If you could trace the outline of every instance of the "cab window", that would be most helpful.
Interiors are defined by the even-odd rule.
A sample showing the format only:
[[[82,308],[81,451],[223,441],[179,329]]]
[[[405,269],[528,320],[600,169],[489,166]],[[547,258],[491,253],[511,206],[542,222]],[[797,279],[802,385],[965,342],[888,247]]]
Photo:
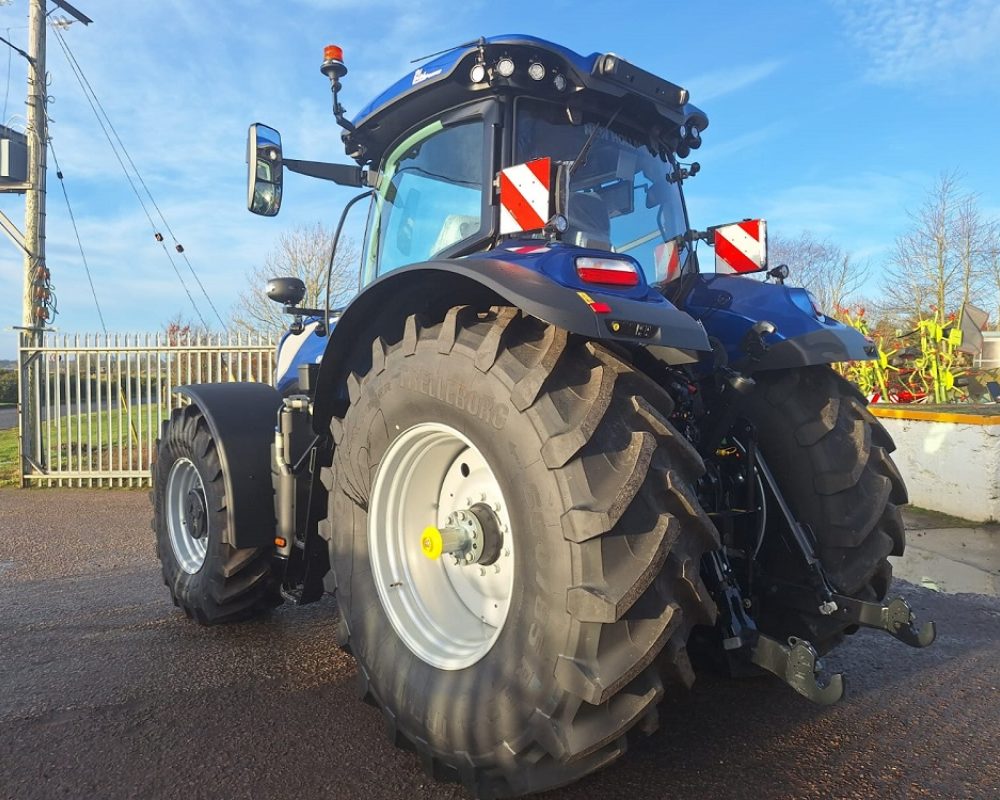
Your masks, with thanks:
[[[478,237],[483,228],[484,144],[484,121],[480,118],[446,126],[437,121],[411,134],[392,150],[384,163],[372,213],[372,223],[365,264],[366,277],[370,279],[396,268],[442,255],[464,241]]]
[[[563,240],[576,245],[630,254],[640,262],[650,283],[658,283],[670,277],[669,243],[677,241],[688,228],[679,184],[667,178],[675,165],[652,151],[647,144],[634,140],[635,133],[609,123],[608,116],[584,112],[582,119],[575,122],[562,106],[530,98],[518,98],[516,106],[515,162],[543,156],[565,161],[576,160],[587,144],[586,156],[573,170],[567,206],[568,230]],[[679,264],[686,258],[686,246],[682,240],[678,245],[684,252],[679,253]]]

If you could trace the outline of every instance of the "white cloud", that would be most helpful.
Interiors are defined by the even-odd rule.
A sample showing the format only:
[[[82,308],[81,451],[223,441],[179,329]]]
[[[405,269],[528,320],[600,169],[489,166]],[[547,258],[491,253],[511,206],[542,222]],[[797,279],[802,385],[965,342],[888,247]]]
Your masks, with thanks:
[[[770,225],[784,234],[795,235],[803,231],[810,231],[821,236],[831,235],[844,240],[846,233],[854,231],[877,230],[881,232],[880,240],[890,240],[905,224],[907,208],[912,206],[914,197],[918,197],[926,183],[926,176],[914,174],[890,175],[874,172],[864,172],[828,182],[803,183],[779,190],[769,195],[762,207]]]
[[[941,82],[953,79],[965,69],[974,66],[989,69],[994,76],[997,71],[996,49],[1000,38],[1000,5],[994,0],[928,0],[918,3],[907,0],[834,0],[834,5],[843,20],[848,37],[868,58],[867,79],[880,84],[909,84],[926,79]]]
[[[728,68],[701,74],[685,82],[693,102],[697,105],[731,93],[740,91],[774,74],[784,63],[780,60],[767,60],[759,63]]]
[[[748,150],[755,150],[759,152],[766,152],[768,148],[762,147],[765,143],[774,138],[780,133],[788,133],[789,125],[784,121],[775,120],[766,124],[762,124],[734,137],[717,142],[711,136],[706,136],[702,147],[698,152],[698,158],[702,159],[707,163],[714,164]]]

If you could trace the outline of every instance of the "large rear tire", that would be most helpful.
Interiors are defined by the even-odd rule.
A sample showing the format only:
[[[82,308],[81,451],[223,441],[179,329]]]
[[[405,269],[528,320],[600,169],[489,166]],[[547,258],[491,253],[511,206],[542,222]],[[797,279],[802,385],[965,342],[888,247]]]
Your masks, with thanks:
[[[161,564],[164,583],[169,589],[174,603],[191,618],[206,625],[245,619],[281,603],[270,564],[272,550],[268,548],[237,549],[226,543],[227,501],[218,451],[207,422],[197,406],[190,405],[174,411],[163,425],[152,470],[154,516],[152,526],[156,536],[156,551]]]
[[[832,585],[841,593],[864,600],[875,601],[886,597],[893,570],[886,557],[902,555],[906,541],[899,507],[908,501],[903,480],[889,455],[896,448],[889,434],[867,409],[865,400],[850,384],[825,365],[754,375],[759,385],[749,399],[745,414],[758,430],[759,446],[797,520],[809,526],[815,538],[817,554]],[[807,638],[822,652],[829,651],[849,628],[834,617],[799,611],[768,602],[766,591],[757,616],[764,632],[784,638],[791,635]],[[784,578],[802,582],[802,565],[781,548],[771,548],[769,566]]]
[[[330,492],[329,515],[319,530],[329,541],[343,643],[356,657],[362,695],[381,708],[391,741],[417,750],[426,771],[438,778],[460,780],[476,797],[517,796],[571,783],[622,755],[630,730],[654,730],[665,680],[688,683],[694,679],[684,646],[693,624],[713,624],[715,608],[698,575],[701,554],[718,546],[717,533],[695,499],[692,487],[704,468],[698,455],[667,421],[673,404],[664,392],[606,349],[506,307],[483,313],[463,307],[451,309],[444,322],[425,328],[412,316],[399,343],[373,342],[371,369],[349,381],[351,404],[343,420],[334,420],[335,461],[324,477]],[[486,568],[425,559],[420,533],[452,512],[484,499],[507,528],[500,556]],[[476,612],[484,596],[493,597],[498,608]],[[476,489],[466,492],[463,475]]]

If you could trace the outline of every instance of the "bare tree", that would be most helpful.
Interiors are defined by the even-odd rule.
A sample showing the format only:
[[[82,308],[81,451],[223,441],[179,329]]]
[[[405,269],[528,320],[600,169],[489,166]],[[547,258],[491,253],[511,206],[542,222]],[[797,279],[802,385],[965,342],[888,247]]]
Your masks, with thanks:
[[[985,270],[987,279],[991,284],[994,303],[993,327],[1000,330],[1000,220],[990,220],[986,225]]]
[[[952,172],[940,175],[917,211],[910,213],[911,225],[897,240],[886,271],[883,287],[890,306],[898,313],[911,315],[918,320],[937,316],[941,319],[956,311],[966,302],[981,303],[989,264],[993,226],[981,215],[977,195],[963,191],[960,174]]]
[[[966,194],[960,199],[957,209],[954,230],[954,236],[959,264],[961,284],[961,305],[970,302],[981,303],[987,291],[989,260],[994,225],[983,217],[978,207],[978,195]]]
[[[164,331],[168,344],[175,345],[183,343],[191,343],[208,334],[208,329],[203,325],[184,315],[181,311],[177,311],[164,325]]]
[[[248,269],[247,276],[248,287],[239,294],[232,316],[234,327],[243,330],[279,333],[288,326],[288,318],[282,314],[281,306],[266,297],[264,287],[269,279],[277,277],[299,277],[306,285],[306,294],[302,304],[307,307],[323,308],[326,300],[327,273],[333,240],[332,232],[318,223],[312,226],[299,226],[281,235],[276,246],[265,258],[263,264]],[[353,241],[341,238],[330,276],[330,300],[332,308],[343,305],[357,292],[359,256]]]
[[[867,266],[857,264],[847,252],[827,239],[817,239],[810,231],[793,238],[771,235],[768,244],[768,259],[771,264],[787,264],[791,272],[790,282],[808,289],[816,298],[820,306],[826,313],[833,314],[836,309],[848,304],[867,279],[869,270]]]

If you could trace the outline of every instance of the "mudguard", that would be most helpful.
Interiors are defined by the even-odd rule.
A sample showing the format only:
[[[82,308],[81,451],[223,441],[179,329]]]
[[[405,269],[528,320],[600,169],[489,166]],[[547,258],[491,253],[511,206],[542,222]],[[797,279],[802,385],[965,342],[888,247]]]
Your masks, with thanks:
[[[314,404],[313,423],[315,433],[325,433],[333,415],[342,415],[349,404],[346,387],[350,372],[365,373],[372,362],[370,344],[378,335],[390,342],[401,337],[404,320],[411,314],[441,314],[454,305],[470,304],[485,307],[496,304],[515,306],[527,314],[589,338],[648,346],[657,356],[672,363],[694,362],[701,351],[711,349],[702,325],[677,308],[656,291],[647,287],[629,297],[617,292],[603,292],[588,287],[586,291],[559,282],[529,263],[486,256],[425,262],[397,269],[371,283],[344,311],[330,337],[321,364]],[[608,304],[610,313],[596,313],[590,302]],[[615,321],[628,322],[615,333],[610,325]]]
[[[682,303],[683,308],[702,322],[709,336],[721,342],[731,364],[747,372],[803,367],[813,365],[877,358],[877,349],[864,335],[815,309],[810,296],[805,290],[743,277],[720,275],[699,275]],[[777,330],[764,339],[770,348],[759,360],[750,362],[743,348],[744,339],[753,325],[762,319],[771,322]]]
[[[273,545],[276,523],[271,468],[271,445],[274,439],[277,412],[282,402],[280,394],[269,385],[260,383],[218,383],[182,386],[174,389],[200,409],[206,420],[217,447],[223,475],[227,507],[227,528],[223,539],[235,548],[251,548]]]

